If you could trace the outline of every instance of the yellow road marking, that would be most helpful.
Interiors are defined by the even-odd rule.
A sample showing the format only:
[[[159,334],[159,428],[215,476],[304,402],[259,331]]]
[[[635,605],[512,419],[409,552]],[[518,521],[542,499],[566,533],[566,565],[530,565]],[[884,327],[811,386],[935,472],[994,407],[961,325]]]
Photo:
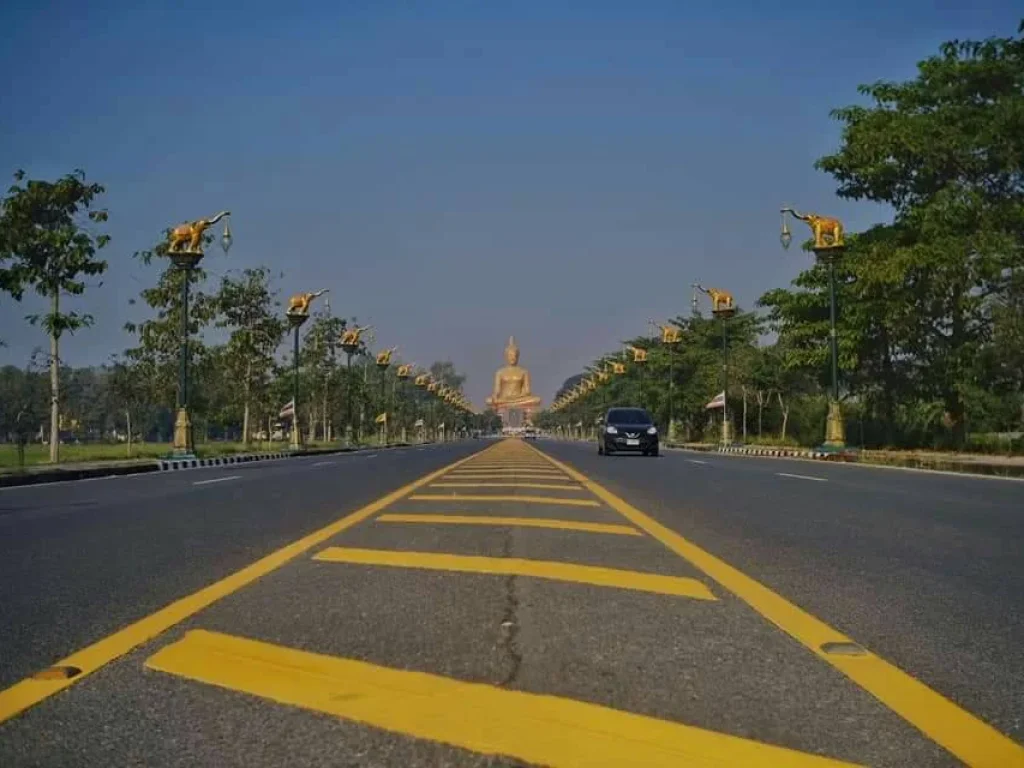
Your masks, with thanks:
[[[585,490],[579,485],[527,482],[449,482],[445,477],[445,481],[431,483],[430,488],[445,487],[482,488],[516,488],[549,489],[577,491]]]
[[[572,477],[639,528],[645,531],[747,603],[756,611],[841,672],[884,704],[968,765],[979,767],[1003,768],[1012,765],[1024,765],[1024,748],[1011,739],[902,670],[867,650],[864,655],[830,655],[820,649],[827,643],[853,641],[824,622],[790,602],[764,585],[699,547],[629,504],[565,463],[531,448]]]
[[[0,719],[1,723],[86,677],[93,672],[226,596],[238,590],[343,531],[370,517],[473,457],[467,457],[431,473],[324,527],[273,552],[248,566],[173,603],[56,662],[54,666],[72,666],[82,671],[72,678],[38,680],[30,677],[22,680],[0,692]]]
[[[475,515],[447,514],[407,514],[390,513],[381,515],[374,520],[381,522],[406,523],[426,523],[508,526],[529,527],[622,535],[643,536],[640,531],[628,525],[581,522],[557,519]]]
[[[468,463],[458,470],[461,473],[474,473],[491,472],[514,473],[530,473],[553,474],[559,475],[564,474],[550,466],[544,467],[533,467],[523,468],[509,467],[500,465],[496,466],[483,467],[475,466],[471,463]]]
[[[328,547],[313,556],[316,561],[472,573],[522,576],[626,589],[714,601],[715,597],[701,581],[687,577],[678,577],[593,566],[580,565],[554,561],[542,561],[517,558],[474,556],[392,550]]]
[[[529,472],[505,472],[483,471],[455,471],[445,475],[445,479],[518,479],[557,480],[569,480],[571,479],[561,473],[551,472],[540,473],[531,471]]]
[[[502,502],[513,502],[529,504],[543,504],[577,506],[596,507],[600,506],[599,502],[591,500],[524,495],[488,495],[466,494],[420,494],[410,496],[409,499],[415,501],[437,501],[447,503],[469,501]]]
[[[312,653],[204,630],[194,630],[146,660],[148,668],[287,705],[332,715],[408,736],[448,744],[482,754],[503,755],[555,768],[639,765],[648,768],[710,767],[727,765],[787,768],[838,768],[850,764],[708,730],[564,698],[508,690],[484,684],[464,682],[432,674],[394,669],[354,660]]]

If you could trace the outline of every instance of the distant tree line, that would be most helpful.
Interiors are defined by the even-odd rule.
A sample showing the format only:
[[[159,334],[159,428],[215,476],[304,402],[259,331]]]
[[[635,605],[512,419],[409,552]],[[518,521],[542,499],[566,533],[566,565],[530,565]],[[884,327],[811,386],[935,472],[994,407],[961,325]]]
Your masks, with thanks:
[[[1024,45],[1022,24],[1016,37],[950,42],[918,65],[918,75],[908,82],[880,82],[859,88],[869,102],[833,111],[843,127],[840,148],[816,163],[837,181],[839,197],[883,203],[893,211],[892,220],[851,236],[839,267],[837,335],[848,443],[872,446],[1024,449],[1019,434],[1024,427]],[[828,282],[825,268],[816,264],[802,271],[789,287],[767,291],[757,302],[763,313],[743,312],[728,322],[731,373],[728,397],[738,436],[813,444],[823,435],[830,356]],[[677,365],[674,412],[691,439],[709,435],[706,402],[721,390],[721,333],[716,321],[699,317],[677,317],[674,323],[685,331]],[[628,373],[609,382],[607,391],[584,399],[572,414],[544,414],[547,423],[592,417],[600,400],[622,402],[636,398],[640,370],[629,365]],[[625,340],[652,349],[646,371],[646,403],[667,419],[667,350],[648,337]]]

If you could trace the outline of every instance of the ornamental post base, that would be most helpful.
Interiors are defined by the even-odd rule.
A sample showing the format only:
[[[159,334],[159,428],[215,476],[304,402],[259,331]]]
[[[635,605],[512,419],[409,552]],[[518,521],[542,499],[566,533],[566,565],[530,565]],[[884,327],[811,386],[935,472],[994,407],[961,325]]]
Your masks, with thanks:
[[[842,413],[841,404],[837,401],[830,401],[829,406],[826,427],[826,433],[824,447],[831,450],[843,450],[845,447],[845,424]]]
[[[190,458],[194,457],[194,444],[192,430],[192,425],[188,411],[186,407],[180,407],[177,412],[175,422],[172,455],[176,458]]]

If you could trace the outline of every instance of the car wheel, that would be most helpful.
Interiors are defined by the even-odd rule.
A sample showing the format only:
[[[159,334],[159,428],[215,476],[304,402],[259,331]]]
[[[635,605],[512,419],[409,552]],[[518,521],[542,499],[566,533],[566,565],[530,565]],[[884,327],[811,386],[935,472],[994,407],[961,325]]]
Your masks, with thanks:
[[[659,450],[660,449],[656,448],[652,450],[646,454],[653,457],[658,457],[659,455]]]
[[[598,455],[599,455],[603,456],[605,452],[603,447],[600,443],[598,446]]]

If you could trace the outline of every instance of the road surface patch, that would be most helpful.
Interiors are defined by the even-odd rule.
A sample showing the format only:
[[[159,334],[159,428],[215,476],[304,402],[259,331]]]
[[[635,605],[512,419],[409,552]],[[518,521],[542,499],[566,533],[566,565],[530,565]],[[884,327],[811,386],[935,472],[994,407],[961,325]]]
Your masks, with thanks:
[[[327,656],[213,632],[194,630],[148,659],[147,668],[286,704],[349,719],[405,735],[455,745],[478,753],[503,755],[555,768],[586,765],[640,765],[650,768],[733,765],[770,766],[777,768],[835,768],[851,764],[721,733],[554,696],[511,691],[484,684],[464,682],[432,674],[394,669],[356,660]]]
[[[364,507],[267,555],[233,574],[173,602],[161,609],[55,662],[53,666],[72,667],[81,670],[80,674],[64,679],[36,680],[29,676],[0,692],[0,724],[87,677],[110,662],[211,605],[222,598],[235,592],[344,531],[369,518],[472,458],[472,455],[428,474],[386,495]]]
[[[620,514],[738,597],[766,619],[780,628],[817,656],[837,669],[935,742],[969,765],[996,768],[1024,765],[1024,747],[907,673],[865,649],[863,654],[854,655],[830,653],[825,649],[837,644],[861,645],[752,578],[668,528],[568,465],[533,448],[540,455],[575,479]]]
[[[374,521],[390,523],[481,525],[517,527],[528,527],[634,536],[643,536],[641,532],[634,527],[618,524],[584,522],[558,519],[479,515],[445,514],[412,514],[391,513],[379,515]]]
[[[512,576],[523,576],[656,593],[712,601],[717,600],[707,587],[697,579],[551,561],[540,561],[506,557],[489,557],[389,550],[380,550],[339,547],[330,547],[313,555],[313,560],[325,562]]]

